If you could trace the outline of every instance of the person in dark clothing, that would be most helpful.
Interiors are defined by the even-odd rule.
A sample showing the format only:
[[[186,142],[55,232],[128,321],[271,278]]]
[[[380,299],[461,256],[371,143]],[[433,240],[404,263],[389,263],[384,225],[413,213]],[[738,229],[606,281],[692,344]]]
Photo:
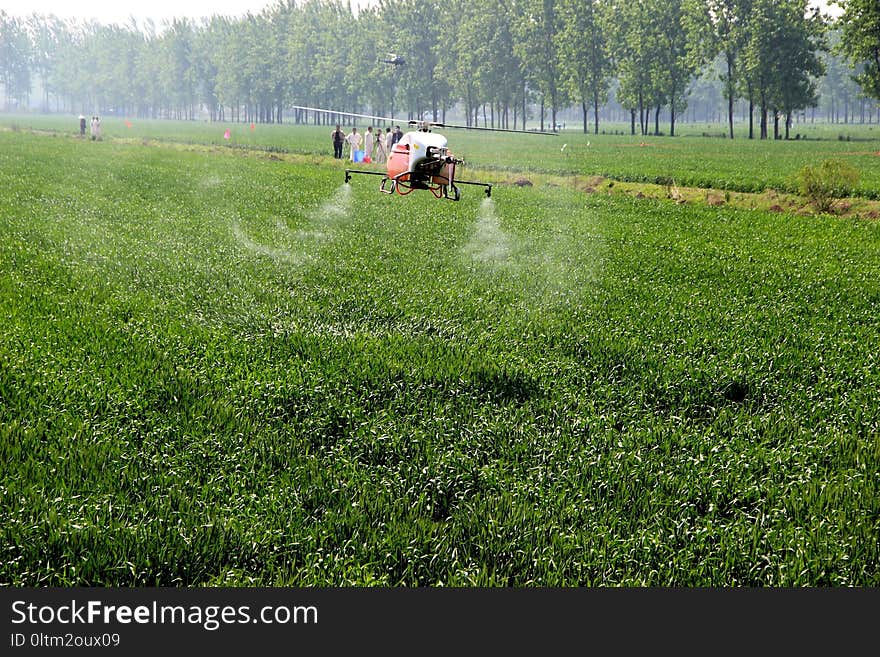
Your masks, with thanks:
[[[346,137],[345,133],[341,130],[340,125],[337,124],[335,130],[331,133],[334,151],[334,158],[338,159],[342,159],[343,147]]]
[[[82,115],[79,116],[80,136],[84,138],[86,127],[86,118]]]

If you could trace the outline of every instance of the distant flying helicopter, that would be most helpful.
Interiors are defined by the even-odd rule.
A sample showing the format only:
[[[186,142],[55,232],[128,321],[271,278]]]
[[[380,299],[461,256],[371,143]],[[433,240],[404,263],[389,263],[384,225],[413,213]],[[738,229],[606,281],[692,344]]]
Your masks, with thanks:
[[[366,175],[383,176],[379,188],[382,193],[405,195],[415,190],[429,190],[435,197],[458,201],[461,197],[459,185],[484,186],[486,196],[491,197],[492,183],[456,179],[456,167],[463,164],[463,160],[455,156],[449,148],[447,138],[441,134],[433,132],[434,128],[449,128],[485,131],[557,136],[556,132],[550,132],[454,125],[424,120],[404,120],[311,107],[293,106],[294,109],[385,121],[395,125],[408,124],[412,129],[404,133],[388,155],[386,172],[370,171],[359,169],[345,169],[345,182],[349,183],[353,175]]]
[[[381,63],[385,63],[390,64],[396,66],[400,66],[405,64],[406,60],[401,56],[394,53],[388,53],[385,58],[380,60]]]

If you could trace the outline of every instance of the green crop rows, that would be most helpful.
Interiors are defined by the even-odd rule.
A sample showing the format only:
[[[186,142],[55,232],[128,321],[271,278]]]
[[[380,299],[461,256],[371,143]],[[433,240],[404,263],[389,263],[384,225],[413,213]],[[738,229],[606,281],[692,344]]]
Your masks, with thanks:
[[[469,187],[460,203],[379,194],[373,178],[342,185],[342,170],[330,160],[294,163],[235,149],[185,151],[140,142],[112,142],[113,125],[103,143],[5,130],[0,137],[0,583],[17,585],[482,585],[877,586],[880,582],[880,225],[877,221],[795,216],[591,195],[561,186],[497,187],[491,200]],[[764,173],[718,156],[700,175],[764,180]],[[584,137],[566,163],[542,164],[562,172],[593,169]],[[302,130],[302,151],[322,151],[324,129]],[[767,180],[791,173],[771,153]],[[736,145],[692,137],[707,158],[710,144]],[[839,141],[807,142],[803,147],[837,149]],[[519,137],[505,137],[513,152],[528,150]],[[864,185],[878,175],[863,168]]]
[[[682,138],[629,136],[629,126],[611,126],[618,134],[585,135],[571,129],[556,136],[495,134],[452,129],[444,131],[454,152],[475,167],[503,172],[601,176],[624,181],[711,188],[745,192],[761,192],[767,189],[790,192],[798,191],[797,173],[802,167],[837,158],[859,170],[859,180],[853,192],[862,197],[880,198],[880,125],[828,125],[798,124],[795,128],[804,139],[784,141],[748,140],[741,129],[735,140],[700,137],[700,126],[685,126]],[[136,120],[128,128],[122,120],[110,117],[103,124],[107,138],[149,139],[331,156],[330,127],[272,125],[224,124]],[[0,124],[51,130],[71,135],[78,129],[75,118],[34,115],[0,119]],[[227,127],[230,131],[230,141],[222,138]]]

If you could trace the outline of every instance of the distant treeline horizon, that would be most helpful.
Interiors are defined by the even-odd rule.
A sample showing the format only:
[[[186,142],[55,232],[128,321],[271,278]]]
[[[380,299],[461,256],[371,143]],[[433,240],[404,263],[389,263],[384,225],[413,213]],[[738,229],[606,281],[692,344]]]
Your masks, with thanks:
[[[787,136],[794,117],[819,114],[831,122],[880,122],[880,73],[858,40],[860,26],[880,8],[869,0],[848,0],[840,19],[833,20],[810,7],[808,0],[647,0],[635,3],[618,0],[453,0],[443,3],[390,0],[354,12],[349,4],[333,0],[280,1],[257,15],[172,20],[160,34],[152,25],[104,25],[35,14],[23,20],[0,11],[0,85],[5,110],[37,107],[43,111],[106,112],[141,118],[209,119],[269,123],[335,120],[329,116],[305,116],[294,104],[382,116],[432,117],[442,121],[453,111],[470,125],[525,129],[529,120],[544,129],[577,112],[586,132],[600,133],[600,121],[629,120],[631,134],[675,134],[676,121],[723,117],[733,138],[736,122],[748,122],[748,137]],[[401,55],[406,63],[396,66],[385,61],[389,52]]]

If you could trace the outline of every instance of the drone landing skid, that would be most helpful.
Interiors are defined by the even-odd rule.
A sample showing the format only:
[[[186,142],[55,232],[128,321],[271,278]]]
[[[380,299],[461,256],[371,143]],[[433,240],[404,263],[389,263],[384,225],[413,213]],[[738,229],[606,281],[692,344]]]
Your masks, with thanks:
[[[380,184],[380,191],[387,194],[392,194],[396,192],[400,195],[406,195],[417,189],[427,189],[437,198],[446,198],[457,202],[461,197],[460,191],[456,184],[474,185],[484,187],[486,196],[491,197],[492,184],[473,181],[464,181],[458,180],[454,183],[426,182],[411,180],[409,171],[402,173],[392,178],[380,172],[345,169],[345,182],[349,183],[353,174],[382,176],[383,178]]]
[[[380,191],[389,194],[407,195],[414,190],[428,190],[437,198],[444,198],[455,201],[460,200],[460,191],[457,186],[444,177],[435,176],[427,179],[417,179],[409,172],[404,172],[390,178],[386,176],[380,184]]]

